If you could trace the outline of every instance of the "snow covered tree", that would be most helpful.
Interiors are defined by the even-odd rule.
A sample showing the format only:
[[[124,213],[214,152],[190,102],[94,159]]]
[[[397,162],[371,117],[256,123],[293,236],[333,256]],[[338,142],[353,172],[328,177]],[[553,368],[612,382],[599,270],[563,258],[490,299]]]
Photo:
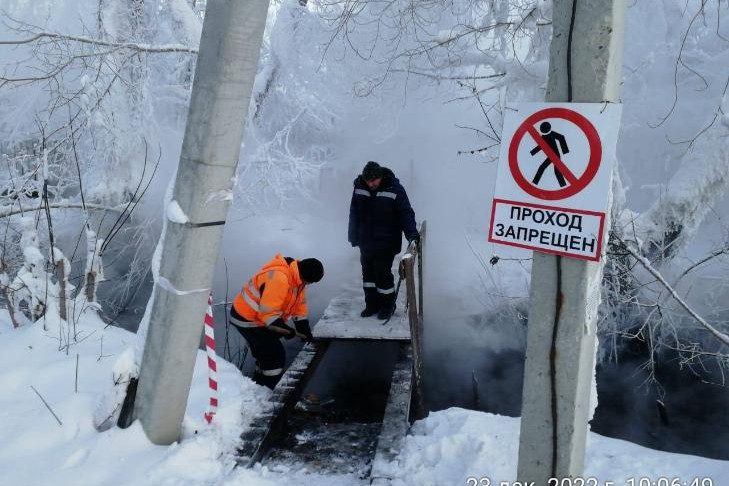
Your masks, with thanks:
[[[625,338],[650,341],[651,357],[663,349],[679,350],[686,359],[700,358],[697,348],[706,349],[706,356],[725,357],[722,341],[713,339],[671,296],[670,292],[626,250],[625,243],[648,259],[652,269],[679,277],[672,283],[687,291],[701,264],[726,255],[727,237],[723,234],[697,263],[684,264],[684,260],[695,255],[696,237],[717,222],[706,219],[726,204],[728,157],[727,72],[716,67],[727,62],[726,4],[718,0],[704,0],[694,3],[666,0],[658,4],[639,2],[630,6],[623,95],[625,105],[616,184],[602,323],[604,357],[615,355],[618,342]],[[459,151],[490,162],[498,157],[501,117],[505,101],[541,101],[546,80],[547,54],[551,32],[551,2],[531,0],[501,2],[473,0],[467,2],[394,0],[386,3],[364,0],[318,0],[312,6],[330,26],[326,59],[357,60],[374,68],[355,85],[355,91],[363,97],[398,88],[455,83],[464,92],[451,101],[476,101],[483,116],[480,125],[466,125],[483,144]],[[630,185],[635,179],[654,192],[647,205],[643,190]],[[712,305],[705,301],[702,310],[710,310]],[[726,330],[722,320],[713,323]]]
[[[121,281],[101,292],[110,310],[123,308],[128,297],[148,271],[155,231],[137,231],[150,225],[139,206],[160,166],[174,158],[186,107],[202,21],[199,2],[189,3],[184,0],[102,0],[77,3],[63,0],[46,0],[39,2],[7,2],[3,9],[0,45],[5,61],[0,68],[0,104],[7,115],[0,123],[0,148],[9,170],[0,182],[0,198],[10,227],[17,226],[16,215],[45,206],[49,233],[53,219],[74,222],[56,226],[56,242],[73,255],[67,273],[78,271],[86,279],[98,271],[103,254],[112,252],[111,276]],[[84,273],[82,260],[75,257],[81,238],[89,244],[88,254],[94,256],[85,265],[96,270]],[[5,241],[6,269],[11,273],[17,268],[12,239]],[[91,298],[95,296],[100,274],[93,285],[84,286]],[[101,235],[97,238],[82,238],[83,233]],[[53,245],[53,241],[44,241],[40,246]],[[160,152],[156,157],[149,156],[149,151]]]

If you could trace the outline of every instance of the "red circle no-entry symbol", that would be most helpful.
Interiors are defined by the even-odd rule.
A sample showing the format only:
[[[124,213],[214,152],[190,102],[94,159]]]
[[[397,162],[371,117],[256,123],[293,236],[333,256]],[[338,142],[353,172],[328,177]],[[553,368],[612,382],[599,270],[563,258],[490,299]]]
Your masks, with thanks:
[[[584,116],[574,111],[563,108],[547,108],[534,113],[525,120],[517,129],[510,143],[508,157],[510,171],[515,181],[520,188],[533,197],[545,200],[561,200],[572,196],[583,190],[592,180],[598,171],[602,157],[602,148],[599,135],[592,123]],[[559,154],[550,145],[535,128],[534,125],[550,119],[563,119],[573,124],[584,133],[588,141],[589,151],[587,167],[581,175],[575,175],[560,158]],[[563,178],[566,186],[558,189],[543,189],[525,177],[520,168],[518,158],[518,149],[526,133],[530,136]]]

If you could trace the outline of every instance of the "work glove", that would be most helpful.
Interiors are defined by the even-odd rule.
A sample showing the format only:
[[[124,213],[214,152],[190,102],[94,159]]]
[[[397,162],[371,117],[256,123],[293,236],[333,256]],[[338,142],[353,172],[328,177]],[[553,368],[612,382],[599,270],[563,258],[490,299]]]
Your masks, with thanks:
[[[279,318],[269,325],[269,330],[283,336],[286,340],[291,339],[296,336],[296,331],[285,323],[283,319]]]
[[[309,341],[313,340],[313,337],[308,319],[303,319],[295,321],[296,332],[302,334],[306,337],[305,341]]]

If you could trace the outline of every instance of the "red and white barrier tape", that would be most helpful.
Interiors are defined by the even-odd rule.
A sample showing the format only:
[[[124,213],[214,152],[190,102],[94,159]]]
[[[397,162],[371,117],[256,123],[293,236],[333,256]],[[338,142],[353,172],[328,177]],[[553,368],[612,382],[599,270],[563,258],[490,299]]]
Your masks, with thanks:
[[[214,324],[212,308],[212,294],[209,294],[208,307],[204,322],[205,343],[206,347],[209,372],[210,399],[208,408],[204,415],[205,420],[209,425],[217,411],[218,403],[218,392],[217,369],[214,333]]]

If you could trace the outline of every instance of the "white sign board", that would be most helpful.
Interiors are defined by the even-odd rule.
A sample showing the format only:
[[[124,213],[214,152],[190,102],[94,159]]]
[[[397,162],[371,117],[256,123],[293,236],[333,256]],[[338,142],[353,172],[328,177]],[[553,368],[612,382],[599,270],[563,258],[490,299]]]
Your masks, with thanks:
[[[619,126],[622,105],[605,103],[527,103],[507,105],[502,134],[502,141],[488,239],[492,242],[599,262],[603,242],[603,236]]]

